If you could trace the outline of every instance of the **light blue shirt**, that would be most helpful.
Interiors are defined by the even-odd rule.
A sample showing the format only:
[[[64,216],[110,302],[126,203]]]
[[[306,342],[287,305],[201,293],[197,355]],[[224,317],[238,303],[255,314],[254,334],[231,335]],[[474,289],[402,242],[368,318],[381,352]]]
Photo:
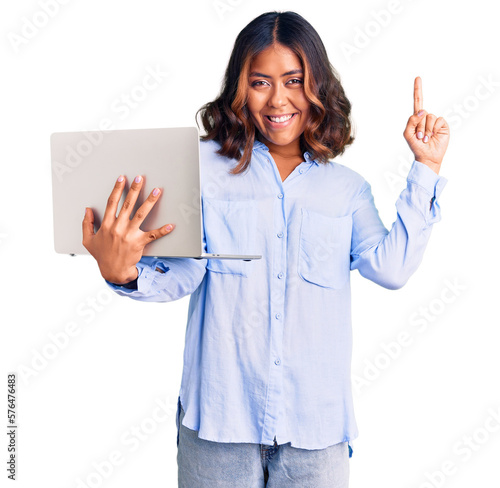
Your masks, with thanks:
[[[407,179],[407,185],[396,202],[397,218],[389,231],[384,227],[374,203],[370,186],[358,173],[336,162],[318,163],[305,153],[303,162],[283,181],[267,147],[261,142],[255,142],[250,168],[243,174],[231,175],[227,171],[237,163],[214,153],[219,146],[214,142],[202,142],[201,147],[201,177],[205,251],[210,252],[262,255],[262,259],[253,261],[179,258],[161,259],[144,256],[137,265],[139,272],[138,289],[134,291],[107,283],[119,294],[143,301],[171,301],[190,294],[180,398],[185,414],[183,425],[199,432],[199,437],[210,441],[267,444],[291,442],[292,447],[318,449],[356,438],[358,433],[354,412],[351,385],[352,330],[351,326],[350,271],[356,269],[365,277],[386,288],[395,289],[402,287],[420,263],[434,223],[440,220],[439,196],[447,181],[422,163],[414,161]]]

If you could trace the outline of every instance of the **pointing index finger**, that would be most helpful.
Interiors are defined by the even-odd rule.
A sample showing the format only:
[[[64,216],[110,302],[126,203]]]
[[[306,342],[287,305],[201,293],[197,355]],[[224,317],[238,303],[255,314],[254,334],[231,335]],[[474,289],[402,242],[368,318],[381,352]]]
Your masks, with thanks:
[[[414,86],[414,114],[416,114],[421,110],[423,109],[423,102],[422,85],[422,81],[420,77],[416,77],[415,79]]]

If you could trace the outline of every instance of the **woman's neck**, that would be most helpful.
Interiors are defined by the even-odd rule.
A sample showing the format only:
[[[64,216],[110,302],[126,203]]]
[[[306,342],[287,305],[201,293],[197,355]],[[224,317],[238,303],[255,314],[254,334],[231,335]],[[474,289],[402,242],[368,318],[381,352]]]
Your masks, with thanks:
[[[269,151],[275,160],[279,160],[285,162],[295,163],[299,160],[299,164],[303,159],[303,157],[300,146],[300,142],[298,139],[291,144],[284,146],[276,145],[267,140],[263,138],[259,135],[257,135],[257,139],[268,147]]]

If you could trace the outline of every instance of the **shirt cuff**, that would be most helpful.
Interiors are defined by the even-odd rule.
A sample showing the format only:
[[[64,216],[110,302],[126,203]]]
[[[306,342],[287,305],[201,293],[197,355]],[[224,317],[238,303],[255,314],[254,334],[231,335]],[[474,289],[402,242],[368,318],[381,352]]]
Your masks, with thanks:
[[[407,180],[417,184],[426,190],[429,194],[437,199],[440,195],[445,186],[448,181],[446,178],[437,174],[425,164],[418,161],[414,160],[408,175]]]
[[[413,204],[419,208],[423,214],[426,222],[429,226],[441,219],[441,211],[438,200],[442,192],[448,181],[446,178],[437,174],[425,164],[418,161],[414,160],[407,177],[408,186]]]
[[[120,295],[129,296],[132,298],[137,298],[149,295],[154,286],[160,289],[165,288],[171,278],[170,268],[157,258],[147,256],[143,256],[139,262],[136,265],[139,275],[137,278],[137,288],[127,288],[105,280],[107,285],[114,291]]]

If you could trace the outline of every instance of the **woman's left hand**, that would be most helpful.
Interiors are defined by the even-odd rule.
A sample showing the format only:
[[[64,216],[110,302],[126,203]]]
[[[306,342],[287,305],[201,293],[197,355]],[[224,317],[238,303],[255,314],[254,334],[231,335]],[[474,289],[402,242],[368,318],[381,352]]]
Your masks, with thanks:
[[[422,81],[420,77],[416,77],[414,85],[414,113],[409,119],[407,125],[403,134],[414,155],[414,159],[428,166],[438,174],[445,153],[449,142],[450,130],[448,124],[445,119],[426,112],[423,108]]]

